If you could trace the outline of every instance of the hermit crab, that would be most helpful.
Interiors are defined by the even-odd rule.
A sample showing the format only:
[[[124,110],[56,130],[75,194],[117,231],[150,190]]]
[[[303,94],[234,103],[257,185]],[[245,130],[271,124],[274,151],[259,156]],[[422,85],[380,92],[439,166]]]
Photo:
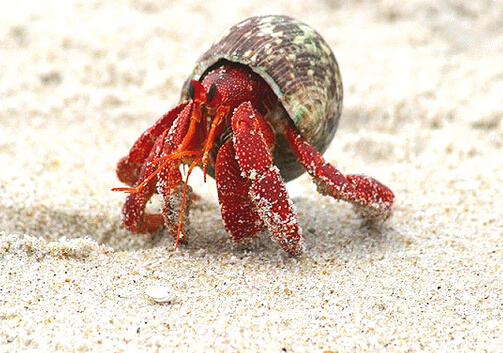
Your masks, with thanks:
[[[202,167],[205,179],[207,174],[215,178],[222,218],[231,240],[239,242],[267,230],[285,251],[294,255],[303,252],[302,236],[295,209],[284,184],[306,171],[312,176],[319,192],[352,203],[359,214],[369,220],[385,220],[391,216],[394,194],[390,189],[375,179],[361,175],[344,175],[323,159],[322,155],[333,138],[338,125],[342,107],[342,82],[337,62],[330,48],[321,36],[308,25],[286,16],[261,16],[248,18],[227,30],[198,60],[182,91],[180,104],[168,112],[142,134],[132,147],[128,155],[120,160],[117,166],[117,177],[132,188],[114,188],[129,193],[123,207],[123,224],[129,231],[143,233],[156,231],[164,224],[176,239],[176,245],[186,239],[185,223],[192,198],[192,190],[188,185],[189,176],[196,166]],[[162,198],[161,214],[146,213],[146,204],[156,191]],[[183,165],[188,165],[184,173],[179,168]]]

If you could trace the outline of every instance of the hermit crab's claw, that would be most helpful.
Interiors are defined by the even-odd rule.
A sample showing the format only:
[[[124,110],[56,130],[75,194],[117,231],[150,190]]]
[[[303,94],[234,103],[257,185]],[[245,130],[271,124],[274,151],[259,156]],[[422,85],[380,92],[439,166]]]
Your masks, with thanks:
[[[314,179],[320,193],[324,195],[328,195],[332,197],[350,202],[355,206],[356,212],[366,219],[374,221],[382,221],[388,219],[392,213],[392,207],[394,200],[394,194],[390,189],[375,179],[362,175],[344,175],[330,164],[325,161],[321,154],[298,133],[290,126],[286,124],[285,131],[287,140],[299,162],[304,168]]]
[[[132,186],[131,188],[123,187],[111,189],[115,191],[123,191],[128,193],[123,209],[123,224],[128,230],[138,233],[148,233],[156,231],[163,223],[169,228],[176,238],[177,243],[184,240],[183,223],[183,216],[188,213],[191,190],[186,182],[184,185],[179,165],[186,160],[195,161],[191,164],[187,177],[201,158],[201,151],[194,150],[194,137],[199,129],[198,125],[201,120],[201,106],[206,98],[204,88],[200,82],[194,81],[192,85],[192,100],[182,103],[163,116],[150,128],[143,133],[133,146],[128,155],[119,161],[117,172],[120,180]],[[162,209],[162,214],[146,214],[145,206],[155,192],[161,194],[163,200]],[[188,206],[184,213],[184,205]]]
[[[230,139],[221,149],[217,158],[216,171],[217,185],[224,223],[234,240],[240,240],[247,236],[253,236],[265,226],[285,251],[293,255],[300,254],[303,250],[300,231],[294,206],[290,199],[277,167],[273,165],[270,149],[274,142],[274,136],[271,129],[249,102],[245,102],[238,106],[232,117],[233,140],[231,145]]]

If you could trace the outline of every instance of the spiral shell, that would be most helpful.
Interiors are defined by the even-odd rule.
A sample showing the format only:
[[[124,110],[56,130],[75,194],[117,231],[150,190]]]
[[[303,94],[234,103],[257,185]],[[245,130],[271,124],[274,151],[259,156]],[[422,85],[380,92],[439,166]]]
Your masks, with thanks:
[[[321,153],[325,151],[335,134],[341,114],[343,90],[341,77],[336,59],[327,43],[314,29],[295,19],[285,16],[259,16],[249,18],[231,27],[199,58],[189,79],[200,80],[209,69],[221,60],[225,60],[246,65],[265,80],[277,96],[287,113],[304,138],[316,147]],[[286,165],[295,169],[290,172],[280,169],[285,179],[292,179],[301,174],[301,170],[293,166],[295,159],[290,150],[285,155],[277,158],[286,160]],[[185,99],[188,95],[186,84],[181,97]],[[282,152],[274,151],[276,155]]]

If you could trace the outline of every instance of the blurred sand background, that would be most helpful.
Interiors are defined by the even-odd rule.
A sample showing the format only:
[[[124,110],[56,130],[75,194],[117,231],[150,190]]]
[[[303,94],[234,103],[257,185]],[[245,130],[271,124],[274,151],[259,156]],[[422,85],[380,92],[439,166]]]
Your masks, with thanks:
[[[106,1],[16,1],[2,1],[0,16],[0,351],[147,352],[194,351],[200,352],[433,351],[500,351],[503,340],[503,123],[503,2],[499,0],[326,1],[252,1],[244,6],[235,1],[156,0]],[[119,185],[114,166],[143,130],[178,102],[180,88],[197,58],[224,29],[249,16],[274,13],[295,16],[317,29],[331,45],[340,65],[345,91],[342,124],[325,157],[345,173],[366,173],[389,185],[397,195],[394,217],[381,227],[364,225],[348,206],[317,194],[307,175],[288,185],[304,232],[306,251],[302,257],[291,258],[266,236],[248,248],[236,248],[229,242],[221,221],[214,181],[202,182],[200,172],[190,182],[202,198],[191,211],[191,241],[174,252],[170,236],[132,235],[119,224],[124,194],[109,191]],[[143,293],[148,285],[168,285],[176,297],[169,303],[157,304]]]

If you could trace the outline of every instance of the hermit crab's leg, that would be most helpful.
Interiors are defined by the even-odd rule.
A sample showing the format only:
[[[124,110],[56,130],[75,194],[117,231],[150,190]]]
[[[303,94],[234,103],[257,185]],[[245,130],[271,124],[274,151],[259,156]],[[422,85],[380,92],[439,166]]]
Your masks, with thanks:
[[[137,233],[150,233],[155,231],[163,224],[163,219],[161,214],[145,214],[145,205],[156,191],[157,175],[151,178],[143,186],[128,194],[122,209],[123,217],[122,223],[129,231]],[[159,156],[162,150],[165,137],[167,130],[155,141],[155,144],[144,164],[139,175],[139,182],[147,179],[154,173],[158,165],[151,162]]]
[[[362,175],[347,175],[345,176],[330,164],[326,162],[320,153],[296,131],[287,124],[285,130],[286,137],[290,145],[299,162],[314,179],[320,193],[353,203],[358,213],[369,220],[385,220],[391,216],[392,212],[392,206],[394,199],[394,194],[390,189],[375,179]]]
[[[274,143],[273,131],[249,102],[244,102],[234,111],[232,119],[233,141],[237,159],[242,175],[251,181],[249,196],[251,201],[260,217],[276,240],[287,253],[294,254],[300,254],[303,250],[302,239],[295,209],[293,204],[289,197],[283,181],[277,167],[273,165],[270,148]]]
[[[142,167],[149,155],[153,147],[156,140],[164,131],[168,131],[180,112],[184,109],[188,102],[185,102],[174,108],[158,119],[156,123],[144,132],[132,146],[127,156],[122,158],[117,164],[116,171],[119,180],[131,186],[136,185],[140,177],[140,172]]]
[[[266,227],[265,226],[254,207],[249,197],[251,182],[248,178],[242,177],[240,168],[238,164],[232,140],[228,140],[219,150],[216,161],[215,173],[219,202],[221,209],[222,218],[232,240],[238,242],[248,237],[254,236]]]
[[[176,206],[180,206],[180,191],[179,187],[182,183],[182,178],[179,167],[181,158],[187,155],[193,155],[195,151],[178,151],[180,145],[186,145],[185,141],[187,129],[194,124],[191,119],[194,109],[194,103],[184,104],[184,108],[169,128],[158,136],[148,156],[144,161],[137,181],[134,188],[115,188],[116,191],[125,191],[130,193],[127,197],[123,209],[123,225],[132,232],[142,233],[155,231],[164,223],[171,231],[177,237],[178,222]],[[162,214],[145,214],[145,205],[156,191],[161,194],[163,202]]]

